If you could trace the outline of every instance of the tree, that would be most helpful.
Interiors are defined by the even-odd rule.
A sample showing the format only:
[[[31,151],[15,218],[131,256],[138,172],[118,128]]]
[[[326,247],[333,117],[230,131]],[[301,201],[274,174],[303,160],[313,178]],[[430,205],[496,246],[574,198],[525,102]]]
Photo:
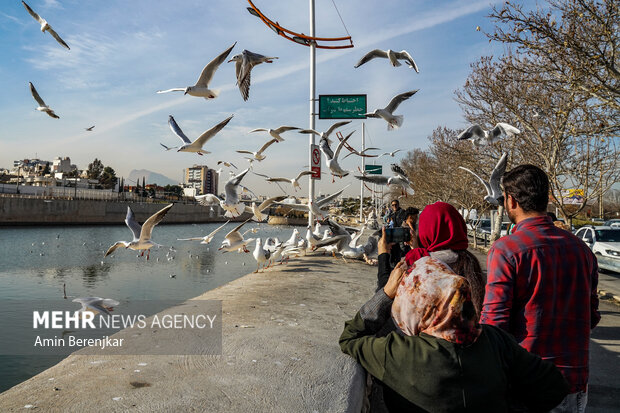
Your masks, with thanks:
[[[101,174],[99,178],[99,183],[106,189],[113,189],[118,179],[115,174],[115,173],[114,169],[108,166],[106,166]]]
[[[100,177],[104,169],[104,166],[102,162],[96,158],[95,158],[93,162],[88,165],[87,174],[88,179],[98,180]]]
[[[175,196],[180,198],[183,194],[183,188],[177,185],[167,185],[164,187],[164,191],[167,195],[171,196]]]

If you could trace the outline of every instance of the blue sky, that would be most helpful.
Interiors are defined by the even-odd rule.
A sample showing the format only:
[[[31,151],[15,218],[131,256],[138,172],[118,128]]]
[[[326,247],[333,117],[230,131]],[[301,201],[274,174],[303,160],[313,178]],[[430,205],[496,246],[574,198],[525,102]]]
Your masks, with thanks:
[[[239,168],[248,164],[235,149],[257,150],[269,136],[262,133],[247,134],[250,129],[283,125],[308,127],[309,49],[278,36],[245,10],[248,2],[223,0],[130,1],[32,0],[27,3],[51,24],[71,47],[70,52],[58,45],[50,35],[43,32],[18,0],[4,1],[0,4],[0,76],[3,92],[0,96],[0,167],[11,167],[14,159],[36,157],[51,160],[57,156],[67,156],[82,169],[96,157],[115,169],[118,176],[127,176],[132,169],[147,169],[181,180],[183,168],[197,163],[212,166],[220,159],[234,162]],[[425,148],[429,134],[439,125],[462,129],[465,125],[453,92],[464,84],[471,63],[483,55],[502,53],[502,47],[491,43],[476,26],[488,31],[493,27],[487,17],[492,1],[336,1],[355,46],[352,50],[317,50],[317,94],[368,94],[368,110],[385,106],[394,95],[413,89],[421,90],[396,110],[406,118],[401,129],[388,132],[384,120],[366,119],[367,146],[378,146],[385,150]],[[222,64],[210,85],[222,92],[217,99],[208,101],[180,93],[156,94],[156,90],[193,85],[205,64],[237,40],[231,56],[245,49],[261,54],[280,57],[273,64],[254,67],[249,101],[244,102],[235,84],[234,63]],[[308,136],[290,132],[284,135],[286,141],[269,147],[266,160],[255,164],[255,171],[273,176],[295,176],[308,162]],[[235,118],[205,147],[213,153],[205,156],[162,150],[160,142],[172,147],[179,143],[167,125],[168,114],[172,114],[191,140],[233,113]],[[308,33],[308,0],[272,1],[258,0],[254,3],[270,18],[293,30]],[[355,70],[353,66],[362,55],[375,48],[410,51],[420,70],[419,75],[405,66],[393,68],[384,60],[374,60]],[[333,37],[347,35],[330,0],[316,0],[316,36]],[[316,191],[329,194],[354,181],[346,194],[359,194],[359,183],[349,176],[332,184],[330,177],[324,176]],[[56,120],[34,110],[37,106],[28,89],[29,80],[34,83],[40,95],[61,118]],[[257,193],[276,194],[280,189],[256,176],[248,176],[243,182]],[[344,132],[357,131],[350,141],[357,148],[361,141],[361,120],[340,129]],[[356,170],[360,159],[352,155],[341,164],[345,169]],[[326,130],[332,121],[317,120],[317,129]],[[83,129],[96,124],[93,133]],[[386,168],[389,158],[380,158]],[[301,188],[307,188],[305,177]]]

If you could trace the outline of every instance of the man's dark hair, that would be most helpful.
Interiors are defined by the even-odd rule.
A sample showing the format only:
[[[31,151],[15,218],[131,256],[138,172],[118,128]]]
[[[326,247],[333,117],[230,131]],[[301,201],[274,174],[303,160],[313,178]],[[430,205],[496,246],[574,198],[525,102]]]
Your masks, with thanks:
[[[419,215],[419,209],[414,207],[408,207],[405,211],[405,219],[406,219],[410,216],[414,216]]]
[[[512,196],[518,203],[525,213],[531,211],[540,212],[545,212],[547,208],[549,199],[549,181],[545,172],[536,166],[527,164],[517,166],[503,175],[502,183],[506,194]]]
[[[400,206],[400,204],[398,200],[397,199],[393,199],[395,200],[392,200],[390,204],[395,203],[399,206]]]

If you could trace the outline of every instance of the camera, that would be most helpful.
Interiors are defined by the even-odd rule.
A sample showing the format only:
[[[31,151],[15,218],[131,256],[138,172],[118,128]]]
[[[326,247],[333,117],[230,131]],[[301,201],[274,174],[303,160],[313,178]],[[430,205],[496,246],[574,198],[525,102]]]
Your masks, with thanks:
[[[405,227],[398,227],[394,228],[385,228],[385,234],[387,243],[393,243],[406,242],[410,241],[411,237],[411,233],[409,228]]]

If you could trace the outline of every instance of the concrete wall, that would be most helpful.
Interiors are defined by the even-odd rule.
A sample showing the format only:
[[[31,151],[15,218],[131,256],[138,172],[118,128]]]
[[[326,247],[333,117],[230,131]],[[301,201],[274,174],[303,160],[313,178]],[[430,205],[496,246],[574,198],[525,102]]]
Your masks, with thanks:
[[[138,222],[143,222],[151,215],[164,207],[167,203],[131,202],[108,202],[100,200],[35,199],[24,197],[0,197],[0,225],[83,224],[116,224],[124,222],[127,211],[127,206],[131,206]],[[163,223],[189,223],[222,222],[226,220],[222,215],[222,211],[219,206],[207,207],[195,204],[175,203],[166,216]],[[246,219],[250,216],[245,214],[236,220]]]

